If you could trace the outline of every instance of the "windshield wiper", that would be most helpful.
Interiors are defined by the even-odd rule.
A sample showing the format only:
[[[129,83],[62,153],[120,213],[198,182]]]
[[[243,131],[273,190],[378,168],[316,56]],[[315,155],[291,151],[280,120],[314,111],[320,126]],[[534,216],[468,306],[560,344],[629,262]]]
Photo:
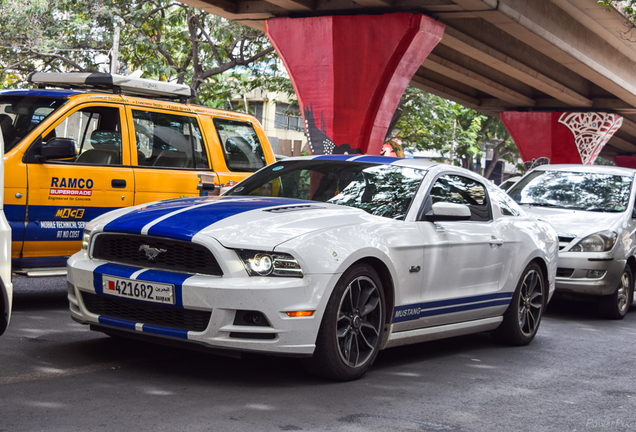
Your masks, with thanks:
[[[569,208],[561,205],[559,205],[547,203],[521,203],[532,207],[541,207],[560,208],[564,208],[566,209]]]

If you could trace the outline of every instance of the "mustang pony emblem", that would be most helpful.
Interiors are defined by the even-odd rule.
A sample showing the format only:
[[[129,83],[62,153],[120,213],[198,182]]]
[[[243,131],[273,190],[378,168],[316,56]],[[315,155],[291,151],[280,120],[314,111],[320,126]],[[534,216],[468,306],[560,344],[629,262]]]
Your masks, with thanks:
[[[167,250],[165,249],[155,248],[151,247],[148,245],[141,245],[139,249],[141,252],[141,250],[145,251],[148,260],[154,260],[160,253],[167,252]]]

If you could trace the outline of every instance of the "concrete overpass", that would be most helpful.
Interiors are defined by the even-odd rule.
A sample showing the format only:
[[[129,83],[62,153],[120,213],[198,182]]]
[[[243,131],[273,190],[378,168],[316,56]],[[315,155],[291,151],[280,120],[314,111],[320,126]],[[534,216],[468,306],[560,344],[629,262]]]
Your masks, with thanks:
[[[616,113],[623,117],[622,125],[601,151],[601,156],[636,155],[636,31],[616,9],[608,11],[593,0],[296,0],[181,0],[190,5],[261,30],[265,29],[265,21],[282,18],[293,18],[407,13],[422,14],[444,25],[443,36],[410,78],[410,85],[493,116],[506,112],[591,112]]]

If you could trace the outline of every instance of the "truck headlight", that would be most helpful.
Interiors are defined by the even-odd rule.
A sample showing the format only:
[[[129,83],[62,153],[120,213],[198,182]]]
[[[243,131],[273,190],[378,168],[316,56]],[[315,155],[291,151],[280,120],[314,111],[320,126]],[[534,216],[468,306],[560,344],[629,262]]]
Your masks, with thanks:
[[[611,250],[614,246],[618,235],[612,231],[603,231],[587,236],[569,250],[573,252],[605,252]]]
[[[267,276],[290,277],[303,277],[302,269],[296,259],[291,255],[284,253],[249,250],[237,250],[237,253],[243,262],[247,271],[250,276]]]
[[[87,252],[88,252],[90,241],[91,231],[86,229],[85,228],[83,232],[81,250]]]

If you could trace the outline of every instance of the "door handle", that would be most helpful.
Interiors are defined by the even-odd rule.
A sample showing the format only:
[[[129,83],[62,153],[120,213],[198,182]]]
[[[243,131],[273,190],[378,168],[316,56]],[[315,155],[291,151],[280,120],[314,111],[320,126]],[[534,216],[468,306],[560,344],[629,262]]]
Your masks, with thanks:
[[[127,180],[119,179],[113,179],[111,182],[111,186],[114,188],[125,188],[127,184],[126,181]]]
[[[500,246],[504,244],[503,240],[499,239],[493,237],[489,242],[490,245],[493,246]]]

